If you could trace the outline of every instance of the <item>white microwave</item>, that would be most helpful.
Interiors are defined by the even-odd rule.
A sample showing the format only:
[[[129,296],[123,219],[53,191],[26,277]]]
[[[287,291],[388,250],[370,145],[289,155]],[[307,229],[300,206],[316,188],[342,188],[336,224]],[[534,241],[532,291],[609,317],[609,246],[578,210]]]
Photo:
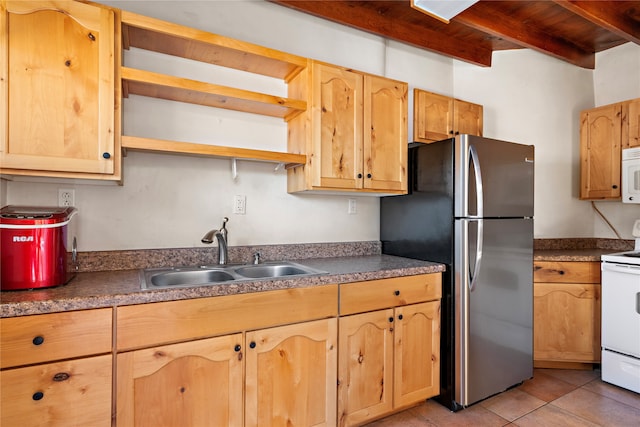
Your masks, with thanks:
[[[633,203],[640,204],[640,147],[622,149],[622,203]]]

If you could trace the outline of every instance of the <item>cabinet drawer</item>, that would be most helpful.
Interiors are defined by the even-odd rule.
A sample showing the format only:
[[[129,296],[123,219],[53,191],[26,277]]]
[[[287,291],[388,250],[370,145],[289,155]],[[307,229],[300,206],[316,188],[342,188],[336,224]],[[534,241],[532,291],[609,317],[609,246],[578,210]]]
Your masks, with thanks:
[[[337,316],[338,285],[326,285],[306,288],[298,288],[197,299],[118,307],[116,312],[117,324],[117,351],[129,350],[167,343],[183,341],[248,330]]]
[[[536,261],[534,264],[534,282],[578,283],[600,283],[601,279],[600,262],[562,262]]]
[[[110,352],[112,347],[112,308],[67,312],[0,319],[0,359],[2,368],[52,361],[69,358]]]
[[[99,356],[27,367],[4,370],[0,373],[1,391],[1,426],[111,426],[112,354]]]
[[[340,314],[344,315],[375,310],[437,299],[441,299],[441,288],[442,282],[441,273],[430,274],[384,279],[344,284],[340,286]]]

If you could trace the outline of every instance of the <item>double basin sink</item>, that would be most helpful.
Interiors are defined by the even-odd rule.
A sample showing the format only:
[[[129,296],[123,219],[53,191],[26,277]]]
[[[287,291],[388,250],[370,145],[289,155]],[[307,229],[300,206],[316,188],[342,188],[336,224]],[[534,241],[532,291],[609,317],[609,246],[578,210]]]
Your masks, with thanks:
[[[142,270],[141,276],[143,289],[155,289],[230,284],[249,281],[271,279],[318,275],[327,273],[289,261],[279,261],[260,264],[230,265],[154,268]]]

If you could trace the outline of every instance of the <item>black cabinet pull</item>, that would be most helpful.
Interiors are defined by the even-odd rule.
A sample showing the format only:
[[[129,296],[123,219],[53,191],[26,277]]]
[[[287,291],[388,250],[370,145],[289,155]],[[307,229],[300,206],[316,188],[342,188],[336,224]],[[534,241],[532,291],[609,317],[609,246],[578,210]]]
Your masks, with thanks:
[[[111,157],[110,153],[106,152],[102,154],[102,157],[105,159],[109,159]]]
[[[395,290],[394,293],[394,295],[398,296],[400,295],[400,291],[399,290]]]
[[[403,319],[403,315],[401,314],[399,314],[398,319],[401,320]]]
[[[40,400],[44,397],[44,393],[40,391],[37,391],[39,392],[35,392],[32,396],[32,399],[36,401]]]
[[[249,347],[253,349],[254,348],[256,347],[256,343],[252,341],[249,345]]]
[[[235,345],[234,350],[236,351],[234,352],[239,352],[241,350],[241,346],[239,345]]]
[[[37,346],[38,346],[44,343],[44,337],[40,336],[37,336],[33,338],[32,343]]]
[[[369,172],[369,174],[367,174],[367,178],[370,178],[368,179],[372,178],[372,176]]]
[[[357,178],[361,178],[364,176],[360,173],[358,173]]]
[[[617,189],[618,187],[618,186],[614,184],[612,187],[613,189]]]
[[[391,324],[394,320],[394,318],[393,317],[389,317],[388,319]]]

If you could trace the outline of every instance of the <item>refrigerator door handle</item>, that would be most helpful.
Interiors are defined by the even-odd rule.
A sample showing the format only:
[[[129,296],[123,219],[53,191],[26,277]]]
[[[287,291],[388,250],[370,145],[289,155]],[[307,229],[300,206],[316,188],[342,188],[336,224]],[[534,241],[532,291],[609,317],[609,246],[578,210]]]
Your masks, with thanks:
[[[470,278],[469,285],[469,291],[473,292],[476,286],[477,279],[480,269],[482,259],[483,255],[483,219],[473,219],[471,220],[477,222],[476,250],[475,264],[473,273]]]
[[[477,211],[476,216],[480,218],[484,217],[483,208],[483,183],[479,158],[475,145],[470,145],[469,148],[470,157],[473,164],[475,173],[476,195],[476,207]]]

